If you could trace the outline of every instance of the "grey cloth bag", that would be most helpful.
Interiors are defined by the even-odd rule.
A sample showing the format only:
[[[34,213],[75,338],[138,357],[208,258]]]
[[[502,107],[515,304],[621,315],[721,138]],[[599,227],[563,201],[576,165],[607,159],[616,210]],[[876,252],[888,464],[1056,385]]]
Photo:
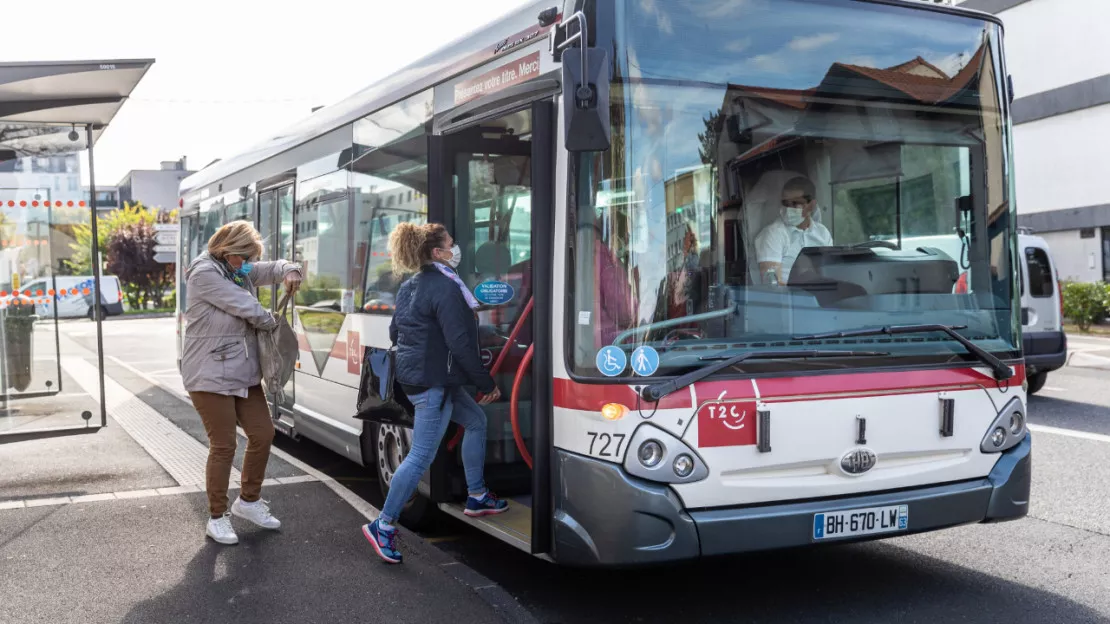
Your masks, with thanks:
[[[278,403],[285,402],[284,387],[292,376],[299,349],[297,338],[286,317],[290,299],[290,295],[287,291],[280,301],[276,315],[277,325],[273,330],[258,330],[259,357],[263,382],[267,392]]]

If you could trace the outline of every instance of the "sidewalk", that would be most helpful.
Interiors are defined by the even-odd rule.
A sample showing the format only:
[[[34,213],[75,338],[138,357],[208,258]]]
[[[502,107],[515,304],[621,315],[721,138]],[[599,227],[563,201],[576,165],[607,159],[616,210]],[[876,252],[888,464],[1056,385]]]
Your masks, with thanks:
[[[199,421],[188,406],[110,364],[106,373],[109,428],[89,435],[22,442],[0,446],[0,592],[0,623],[146,623],[412,622],[489,623],[520,615],[512,607],[496,609],[478,588],[457,580],[467,573],[434,548],[407,532],[402,538],[406,563],[389,567],[376,557],[358,527],[377,511],[360,499],[350,500],[330,483],[275,455],[270,459],[264,493],[283,526],[279,532],[264,531],[236,518],[232,520],[241,541],[235,546],[218,545],[205,537],[206,497],[203,491],[205,447]],[[93,362],[69,359],[65,372],[83,385],[96,370]],[[230,498],[236,497],[242,455],[239,451]]]

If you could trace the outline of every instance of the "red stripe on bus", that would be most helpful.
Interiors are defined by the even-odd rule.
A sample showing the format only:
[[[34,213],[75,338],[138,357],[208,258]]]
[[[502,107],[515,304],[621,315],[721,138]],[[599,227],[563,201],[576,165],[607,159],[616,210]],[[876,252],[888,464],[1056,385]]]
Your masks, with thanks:
[[[875,396],[947,389],[992,388],[1000,384],[1004,387],[1019,387],[1024,376],[1024,366],[1018,364],[1015,376],[1008,381],[997,382],[991,377],[972,369],[921,370],[898,372],[855,373],[836,375],[797,377],[761,378],[756,380],[762,400],[815,400],[844,394]],[[579,384],[567,379],[555,379],[553,386],[554,406],[561,408],[598,412],[605,403],[617,402],[632,407],[636,405],[637,397],[633,389],[625,385]],[[695,390],[699,404],[715,399],[725,392],[725,398],[734,399],[755,398],[751,379],[696,383]],[[658,409],[692,408],[690,390],[684,389],[661,400]]]
[[[636,408],[638,398],[636,392],[630,387],[626,385],[594,384],[580,384],[568,379],[555,378],[553,382],[553,402],[555,407],[588,411],[599,411],[606,403],[620,403],[631,408]],[[671,409],[692,408],[692,399],[689,389],[684,389],[663,398],[659,403],[658,409]],[[628,381],[643,382],[639,378]],[[743,383],[750,387],[750,381],[744,381]]]

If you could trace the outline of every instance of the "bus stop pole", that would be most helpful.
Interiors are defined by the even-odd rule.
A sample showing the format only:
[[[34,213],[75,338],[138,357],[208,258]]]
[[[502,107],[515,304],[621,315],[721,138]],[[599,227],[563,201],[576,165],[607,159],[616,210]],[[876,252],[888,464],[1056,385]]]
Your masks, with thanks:
[[[96,202],[95,172],[93,134],[94,127],[91,123],[86,125],[86,137],[88,149],[89,171],[89,183],[92,239],[92,263],[94,282],[94,298],[93,308],[96,327],[101,419],[101,427],[106,427],[106,405],[104,363],[104,351],[102,330],[101,297],[100,267],[101,263],[99,251],[98,218]]]

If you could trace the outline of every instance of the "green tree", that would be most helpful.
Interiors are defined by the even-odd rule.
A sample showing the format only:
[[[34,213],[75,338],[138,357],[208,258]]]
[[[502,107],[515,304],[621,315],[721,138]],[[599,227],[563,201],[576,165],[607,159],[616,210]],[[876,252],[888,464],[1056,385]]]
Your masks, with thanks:
[[[154,224],[143,221],[136,224],[129,224],[111,233],[107,245],[107,266],[108,272],[118,277],[132,309],[144,309],[149,302],[157,308],[165,308],[164,293],[173,283],[174,274],[173,265],[156,262],[154,258],[156,245]]]
[[[97,224],[98,244],[98,254],[103,259],[107,258],[108,244],[114,232],[122,231],[126,227],[140,224],[173,223],[177,222],[177,211],[162,211],[155,208],[147,208],[140,201],[133,204],[125,203],[123,207],[98,216]],[[92,247],[92,229],[90,224],[85,223],[73,226],[74,241],[71,245],[72,255],[65,263],[67,272],[72,275],[92,275],[91,251]]]

